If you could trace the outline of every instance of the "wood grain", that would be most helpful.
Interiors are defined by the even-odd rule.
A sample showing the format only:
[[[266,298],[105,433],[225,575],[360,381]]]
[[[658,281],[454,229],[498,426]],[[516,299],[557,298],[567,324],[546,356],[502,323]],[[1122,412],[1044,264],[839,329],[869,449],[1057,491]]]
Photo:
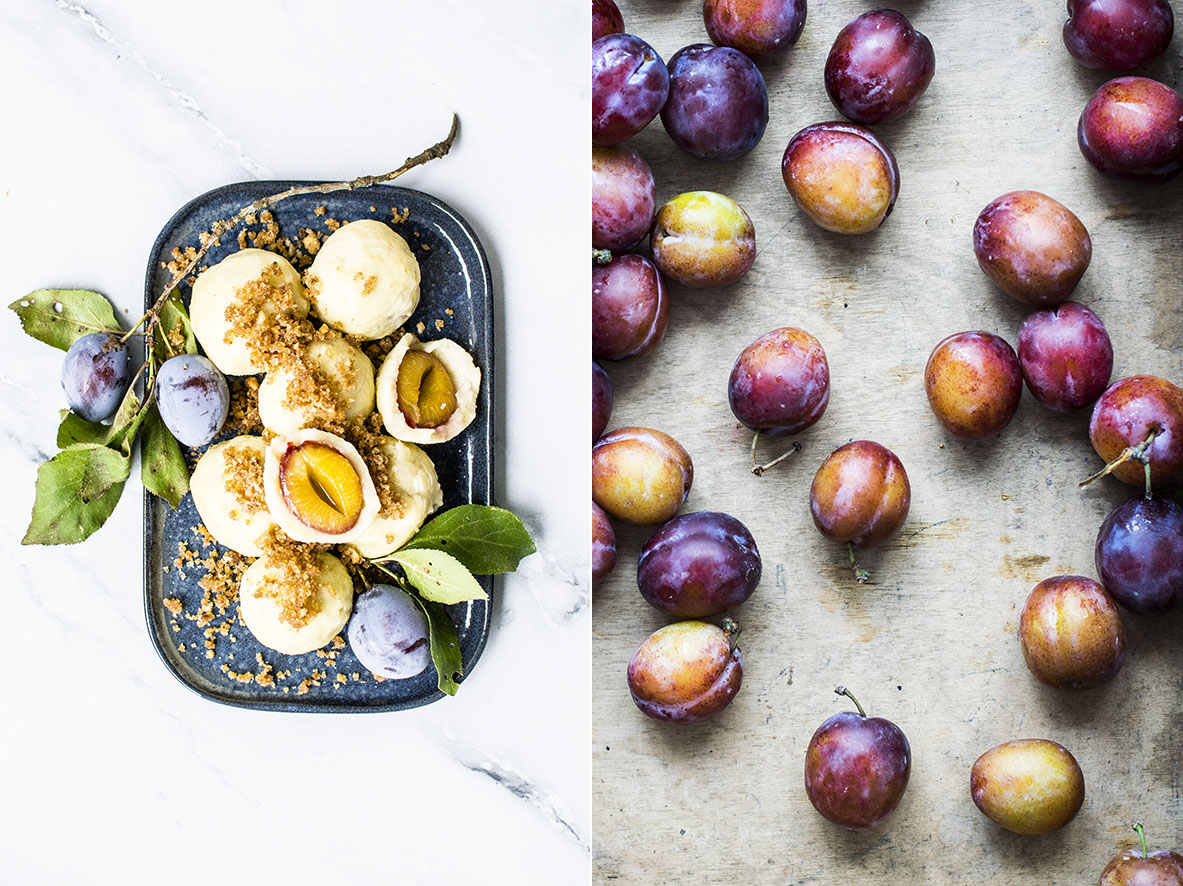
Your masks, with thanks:
[[[617,389],[611,425],[646,424],[673,434],[695,458],[695,482],[685,510],[725,510],[749,525],[764,558],[764,581],[736,615],[743,626],[744,684],[731,708],[698,726],[677,728],[645,719],[630,701],[623,673],[634,648],[665,621],[635,590],[635,559],[649,531],[618,526],[619,566],[594,595],[594,874],[596,883],[811,883],[1082,884],[1094,882],[1109,858],[1137,841],[1128,823],[1141,819],[1155,847],[1183,847],[1183,612],[1157,618],[1125,616],[1129,645],[1125,668],[1109,686],[1079,695],[1037,685],[1024,666],[1016,633],[1024,598],[1040,579],[1059,573],[1094,575],[1093,544],[1100,521],[1132,491],[1112,479],[1081,491],[1075,483],[1100,466],[1087,440],[1087,414],[1051,414],[1025,393],[1017,417],[999,438],[974,445],[947,438],[927,408],[921,374],[931,348],[950,332],[983,328],[1015,342],[1025,309],[989,284],[976,265],[970,238],[975,215],[995,196],[1021,187],[1044,191],[1073,209],[1093,235],[1094,260],[1075,296],[1105,319],[1116,351],[1114,378],[1144,371],[1183,382],[1182,181],[1156,187],[1110,182],[1093,172],[1075,147],[1076,117],[1105,75],[1078,67],[1062,46],[1063,2],[897,2],[935,47],[938,73],[918,107],[901,121],[876,128],[899,158],[903,183],[895,211],[877,233],[850,239],[820,231],[797,210],[780,181],[780,157],[791,135],[805,125],[838,117],[821,84],[824,58],[838,29],[871,4],[815,1],[798,47],[760,66],[770,89],[770,123],[755,152],[729,165],[693,160],[673,145],[657,122],[632,141],[655,170],[660,203],[685,189],[712,189],[739,199],[755,221],[760,254],[747,278],[726,289],[691,291],[672,285],[669,333],[649,358],[607,365]],[[891,718],[906,731],[913,749],[912,781],[897,814],[870,832],[851,833],[830,825],[814,812],[803,791],[803,751],[814,728],[844,706],[832,693],[837,684],[849,685],[872,714]],[[832,371],[832,403],[820,423],[798,437],[803,451],[760,479],[748,473],[748,432],[737,426],[726,402],[726,380],[737,353],[758,335],[783,324],[801,326],[822,340]],[[873,584],[856,587],[843,550],[820,537],[808,516],[808,488],[814,472],[831,449],[859,437],[878,440],[900,455],[912,479],[913,501],[908,523],[888,546],[861,554]],[[1072,750],[1086,775],[1087,799],[1076,821],[1042,839],[1009,835],[984,818],[968,798],[969,768],[980,752],[1019,737],[1050,737]],[[707,40],[696,0],[621,0],[627,30],[648,40],[667,60],[680,46]],[[1177,88],[1181,39],[1146,72]]]

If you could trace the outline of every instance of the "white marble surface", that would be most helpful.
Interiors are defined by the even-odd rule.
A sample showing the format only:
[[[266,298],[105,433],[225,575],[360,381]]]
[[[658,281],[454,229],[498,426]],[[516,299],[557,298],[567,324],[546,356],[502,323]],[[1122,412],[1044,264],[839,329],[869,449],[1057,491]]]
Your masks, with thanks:
[[[111,0],[26,0],[0,5],[0,117],[0,251],[4,305],[42,286],[97,288],[132,315],[138,308],[147,253],[159,228],[181,204],[212,187],[254,177],[338,179],[385,171],[444,135],[453,109],[461,116],[462,134],[451,155],[399,182],[438,195],[470,219],[487,247],[498,287],[500,502],[524,515],[541,551],[505,582],[485,656],[458,696],[408,713],[331,716],[259,713],[218,706],[184,689],[157,659],[143,622],[140,490],[133,480],[107,527],[72,549],[20,546],[32,502],[36,466],[54,452],[60,354],[24,336],[10,311],[0,319],[0,459],[4,465],[0,520],[8,687],[0,746],[5,772],[0,817],[0,880],[6,883],[200,882],[231,875],[236,882],[305,883],[583,883],[588,879],[590,635],[587,580],[587,330],[585,252],[588,13],[584,0],[386,2],[130,3]]]

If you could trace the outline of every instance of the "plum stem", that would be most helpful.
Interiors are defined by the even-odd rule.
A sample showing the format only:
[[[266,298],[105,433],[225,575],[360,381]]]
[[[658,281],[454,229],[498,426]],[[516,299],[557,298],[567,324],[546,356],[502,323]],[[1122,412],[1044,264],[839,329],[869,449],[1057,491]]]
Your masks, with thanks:
[[[857,564],[854,553],[853,543],[848,541],[848,546],[851,568],[858,584],[866,583],[869,580],[870,576],[868,571]]]
[[[763,465],[756,465],[756,447],[760,432],[756,431],[753,437],[751,447],[752,473],[757,476],[762,476],[764,472],[778,464],[796,452],[800,451],[801,447],[800,442],[793,442],[792,447],[784,453],[771,461]]]
[[[403,576],[387,568],[377,559],[369,559],[365,561],[371,566],[378,569],[391,579],[396,586],[413,596],[419,597],[418,593]]]
[[[1150,458],[1148,450],[1159,432],[1158,428],[1151,430],[1143,442],[1134,446],[1126,448],[1100,471],[1080,482],[1078,486],[1083,487],[1108,475],[1122,465],[1130,461],[1136,461],[1142,464],[1145,470],[1145,494],[1147,499],[1151,499]]]
[[[863,708],[854,695],[844,686],[839,686],[834,690],[837,695],[849,698],[855,705],[860,716],[864,718],[867,716]]]
[[[1143,859],[1148,859],[1148,855],[1146,839],[1142,822],[1135,822],[1133,825],[1133,829],[1137,832],[1140,838]]]
[[[741,630],[738,624],[729,615],[724,619],[721,627],[728,641],[729,647],[729,652],[734,652],[737,646]]]

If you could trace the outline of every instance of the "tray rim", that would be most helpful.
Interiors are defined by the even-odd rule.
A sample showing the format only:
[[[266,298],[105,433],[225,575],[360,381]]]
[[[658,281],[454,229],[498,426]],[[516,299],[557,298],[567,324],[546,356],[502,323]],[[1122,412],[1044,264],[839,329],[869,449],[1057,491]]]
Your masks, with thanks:
[[[287,702],[287,695],[273,701],[263,699],[253,700],[217,695],[192,682],[175,667],[156,627],[151,598],[153,553],[160,543],[151,532],[154,509],[165,507],[165,503],[144,488],[142,586],[145,623],[154,649],[167,670],[185,687],[203,699],[234,708],[285,713],[322,714],[383,713],[410,710],[434,703],[448,696],[438,689],[417,698],[370,705]],[[379,184],[345,190],[341,194],[383,194],[389,197],[399,193],[410,193],[429,202],[445,214],[459,227],[476,252],[486,294],[484,320],[477,332],[484,337],[482,375],[488,386],[487,408],[488,419],[484,442],[486,450],[486,482],[479,487],[479,503],[492,504],[495,485],[495,355],[494,320],[496,297],[488,256],[472,225],[450,205],[432,194],[392,184]],[[144,306],[146,311],[156,300],[153,283],[157,268],[152,264],[179,222],[196,208],[225,193],[267,187],[269,193],[277,193],[292,187],[323,184],[327,182],[314,180],[264,179],[233,182],[206,191],[189,200],[174,212],[161,228],[150,249],[144,287]],[[499,576],[477,576],[490,597],[484,602],[484,614],[471,659],[466,664],[462,684],[468,679],[481,658],[492,629],[492,606],[500,585]]]

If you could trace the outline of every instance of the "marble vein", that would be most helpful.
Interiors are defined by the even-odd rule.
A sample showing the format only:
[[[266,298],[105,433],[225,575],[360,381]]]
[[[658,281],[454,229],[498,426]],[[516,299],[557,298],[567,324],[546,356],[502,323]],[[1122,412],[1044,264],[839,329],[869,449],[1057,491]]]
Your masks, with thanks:
[[[453,757],[463,766],[473,772],[483,775],[515,797],[527,804],[530,809],[558,828],[583,849],[590,852],[589,840],[568,818],[562,810],[560,800],[531,781],[527,777],[474,748],[452,739],[449,743]]]
[[[536,543],[537,553],[523,560],[516,574],[525,582],[540,605],[540,610],[552,627],[568,623],[590,604],[589,589],[581,574],[562,565],[562,558],[552,553],[546,534],[542,528],[543,522],[539,515],[520,507],[517,512],[523,520]],[[549,585],[543,593],[539,579]],[[557,594],[555,585],[559,585],[561,589]]]
[[[175,103],[184,110],[194,115],[211,133],[222,147],[234,154],[240,166],[254,179],[274,178],[270,170],[247,155],[242,146],[209,117],[191,94],[177,86],[161,73],[151,66],[141,52],[117,39],[95,14],[82,5],[64,0],[50,0],[58,9],[76,17],[99,39],[131,59],[166,91]]]

